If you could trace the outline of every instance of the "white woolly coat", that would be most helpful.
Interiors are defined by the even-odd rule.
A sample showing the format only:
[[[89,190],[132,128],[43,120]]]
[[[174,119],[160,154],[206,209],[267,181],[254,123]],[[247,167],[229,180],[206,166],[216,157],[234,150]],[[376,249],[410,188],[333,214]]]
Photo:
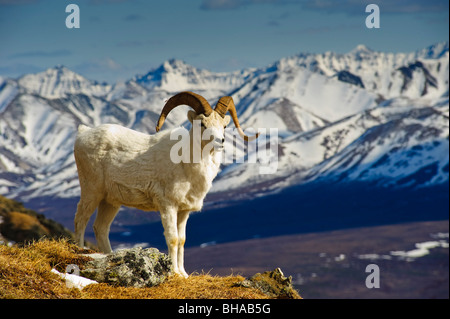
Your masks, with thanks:
[[[74,152],[82,191],[97,192],[98,197],[113,205],[123,205],[147,211],[159,211],[168,206],[175,208],[178,212],[185,211],[197,211],[201,210],[204,198],[211,187],[212,181],[218,173],[221,159],[213,153],[201,159],[199,163],[172,163],[170,156],[170,151],[172,146],[180,141],[170,139],[170,131],[165,131],[152,135],[143,134],[118,125],[106,124],[93,128],[81,125],[75,143]],[[185,128],[176,128],[181,130]]]

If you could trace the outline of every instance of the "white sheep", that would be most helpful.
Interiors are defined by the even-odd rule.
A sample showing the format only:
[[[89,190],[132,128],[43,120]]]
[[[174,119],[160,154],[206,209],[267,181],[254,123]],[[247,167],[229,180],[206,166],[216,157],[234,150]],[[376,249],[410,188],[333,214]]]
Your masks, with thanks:
[[[137,208],[146,211],[160,211],[166,241],[174,272],[183,276],[188,276],[184,268],[184,245],[186,237],[186,223],[190,212],[201,210],[204,198],[209,190],[220,166],[220,153],[223,148],[224,130],[231,118],[225,114],[229,111],[237,129],[245,140],[249,140],[240,127],[232,97],[222,97],[213,110],[207,101],[200,95],[190,92],[182,92],[169,99],[162,110],[156,129],[158,132],[170,111],[179,105],[188,105],[196,111],[188,111],[188,118],[191,123],[195,120],[200,120],[202,136],[205,130],[209,130],[209,138],[205,139],[197,137],[193,133],[194,124],[189,132],[188,140],[191,160],[177,163],[171,160],[171,148],[180,141],[171,138],[171,131],[164,131],[150,136],[118,125],[104,124],[92,129],[80,124],[74,148],[74,152],[80,183],[81,195],[74,221],[76,241],[83,248],[85,228],[90,217],[98,207],[97,216],[93,226],[99,249],[106,253],[112,252],[108,236],[110,226],[121,205]],[[210,142],[214,146],[199,156],[200,160],[193,161],[194,152],[203,150]],[[252,139],[259,137],[255,135]]]

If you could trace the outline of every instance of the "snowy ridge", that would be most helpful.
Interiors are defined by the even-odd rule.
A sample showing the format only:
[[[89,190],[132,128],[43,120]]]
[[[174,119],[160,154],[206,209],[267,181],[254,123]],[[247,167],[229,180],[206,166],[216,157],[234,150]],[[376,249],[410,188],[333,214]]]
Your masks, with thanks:
[[[427,184],[442,183],[448,181],[449,146],[448,139],[448,106],[443,109],[439,108],[427,107],[399,112],[392,114],[392,110],[381,108],[371,110],[360,116],[357,120],[364,122],[366,127],[372,126],[349,144],[344,142],[339,146],[340,150],[336,155],[330,157],[315,167],[309,174],[309,178],[316,177],[334,176],[338,180],[382,180],[385,185],[391,184],[407,186],[416,185],[426,186]],[[337,131],[343,134],[348,134],[344,131]]]
[[[109,85],[97,84],[61,66],[36,74],[29,74],[17,79],[0,78],[0,194],[27,200],[43,196],[74,197],[80,195],[73,153],[73,144],[78,124],[93,126],[103,123],[116,123],[153,135],[158,116],[166,100],[179,91],[192,90],[205,96],[213,106],[222,95],[231,95],[235,102],[241,124],[244,128],[278,128],[277,173],[265,175],[259,173],[259,164],[249,163],[243,142],[238,140],[237,158],[243,162],[226,163],[213,185],[212,193],[227,192],[245,187],[253,197],[305,182],[324,179],[336,181],[365,181],[386,187],[424,187],[448,182],[448,140],[449,130],[448,83],[449,63],[448,42],[439,44],[411,53],[394,53],[375,52],[362,45],[347,53],[300,54],[280,60],[264,68],[226,73],[217,73],[199,69],[177,60],[169,60],[157,68],[127,81]],[[186,123],[186,106],[173,111],[165,124],[166,130]]]
[[[28,92],[36,94],[46,98],[60,98],[72,93],[79,93],[87,95],[99,96],[103,95],[111,89],[108,85],[101,85],[95,82],[91,82],[80,75],[70,70],[63,66],[57,66],[37,74],[32,74],[26,75],[18,79],[18,84]]]
[[[187,90],[214,93],[213,98],[217,95],[225,94],[244,83],[245,78],[249,76],[250,72],[245,70],[231,73],[216,73],[196,68],[187,64],[182,61],[173,59],[165,62],[159,67],[142,76],[138,76],[135,80],[137,83],[150,90],[163,90],[169,92],[177,92]]]
[[[15,82],[0,76],[0,114],[5,110],[8,105],[15,97],[18,93],[18,87]]]
[[[288,66],[302,66],[314,72],[331,77],[336,75],[340,72],[345,71],[361,80],[365,89],[378,95],[384,99],[394,98],[400,96],[414,98],[425,96],[430,97],[438,97],[445,93],[445,89],[448,84],[448,42],[443,42],[413,53],[393,53],[375,52],[361,44],[347,54],[338,54],[331,52],[320,54],[302,54],[289,58],[282,59],[276,64],[281,68]]]

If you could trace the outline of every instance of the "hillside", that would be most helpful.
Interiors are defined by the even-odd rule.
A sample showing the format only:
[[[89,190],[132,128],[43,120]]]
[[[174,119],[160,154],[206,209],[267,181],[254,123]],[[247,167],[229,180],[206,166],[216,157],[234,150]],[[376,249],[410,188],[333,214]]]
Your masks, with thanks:
[[[82,249],[72,243],[73,234],[61,225],[25,207],[16,201],[0,196],[0,299],[28,299],[59,298],[106,299],[116,298],[185,299],[249,299],[272,298],[300,298],[297,292],[288,284],[284,285],[269,277],[263,277],[262,282],[269,286],[263,291],[255,287],[246,286],[244,277],[235,275],[213,276],[206,274],[202,271],[194,273],[187,279],[171,275],[155,287],[145,288],[124,287],[106,283],[90,285],[82,289],[69,288],[65,281],[51,271],[55,269],[64,274],[68,265],[75,265],[83,271],[87,262],[94,259],[88,255],[96,252],[90,249]],[[136,260],[136,266],[139,270],[143,266]]]
[[[242,285],[245,279],[240,276],[230,276],[222,277],[205,274],[193,274],[187,279],[175,276],[170,277],[161,284],[150,288],[136,288],[118,287],[102,283],[89,285],[81,289],[68,287],[65,281],[56,274],[51,272],[52,268],[64,273],[67,265],[74,264],[83,269],[84,265],[92,258],[82,255],[92,251],[83,250],[64,240],[42,240],[22,247],[2,245],[0,243],[0,298],[15,299],[71,299],[75,298],[88,299],[213,299],[265,299],[274,297],[263,292],[259,288],[246,287]],[[296,291],[292,291],[292,298],[301,298]],[[285,296],[285,291],[279,290],[279,297]],[[276,282],[269,286],[277,289]]]
[[[47,218],[43,214],[39,214],[32,210],[26,208],[19,202],[4,197],[0,195],[0,241],[20,243],[25,243],[37,240],[43,237],[50,238],[63,238],[70,239],[74,236],[71,232],[59,223]]]

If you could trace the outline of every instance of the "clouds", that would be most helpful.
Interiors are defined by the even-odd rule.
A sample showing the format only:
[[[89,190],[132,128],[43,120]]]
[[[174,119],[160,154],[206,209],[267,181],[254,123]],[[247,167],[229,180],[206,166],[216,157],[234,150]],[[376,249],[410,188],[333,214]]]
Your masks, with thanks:
[[[435,12],[448,11],[449,7],[449,3],[448,0],[430,0],[426,1],[420,0],[377,0],[375,3],[380,7],[380,11],[384,13],[392,13],[405,14],[416,13]],[[324,11],[331,13],[341,12],[351,14],[361,14],[367,5],[374,2],[373,0],[343,0],[339,1],[327,0],[307,0],[301,1],[304,9]]]
[[[113,58],[105,57],[107,58],[97,59],[93,59],[89,61],[85,62],[82,63],[74,67],[75,70],[80,73],[85,74],[105,72],[114,71],[121,71],[124,67],[112,59]]]
[[[143,20],[144,18],[145,17],[139,14],[130,14],[124,17],[124,21],[128,21],[130,22],[134,21]]]
[[[3,76],[12,77],[18,77],[25,74],[30,73],[34,73],[43,71],[46,68],[42,67],[39,67],[34,65],[23,63],[9,63],[6,65],[0,65],[0,76],[5,75]]]
[[[35,3],[38,1],[34,0],[0,0],[0,6],[3,5],[22,5]]]
[[[118,48],[128,48],[128,49],[133,48],[146,49],[144,48],[158,47],[163,45],[166,44],[166,41],[162,39],[151,39],[133,40],[125,39],[127,40],[117,42],[115,45]]]
[[[57,6],[51,1],[35,0],[0,0],[0,27],[8,32],[0,32],[0,75],[16,75],[27,71],[32,72],[59,64],[63,64],[91,79],[111,81],[130,78],[137,72],[144,72],[170,58],[184,59],[188,63],[215,71],[228,71],[255,66],[264,66],[282,57],[304,52],[346,52],[359,43],[363,43],[377,50],[396,52],[406,52],[448,39],[448,2],[443,0],[254,0],[201,0],[191,1],[181,0],[159,1],[125,0],[79,0],[83,26],[75,32],[66,28],[64,23],[67,16],[64,4]],[[370,2],[378,3],[381,11],[382,29],[368,31],[365,25],[366,14],[365,7]]]
[[[150,68],[155,67],[150,63],[120,63],[111,57],[106,56],[102,58],[94,58],[70,67],[74,71],[89,79],[108,83],[112,84],[118,81],[124,81],[128,80],[137,74],[147,72]]]
[[[204,10],[221,10],[236,9],[240,7],[244,1],[245,0],[205,0],[201,3],[200,8]]]
[[[278,4],[287,3],[287,0],[203,0],[200,6],[201,9],[206,10],[230,10],[237,9],[244,6],[262,4]]]
[[[96,5],[101,5],[118,4],[123,3],[128,1],[130,0],[89,0],[89,3]]]
[[[235,10],[246,6],[266,4],[277,5],[295,4],[299,5],[302,9],[333,13],[361,14],[367,5],[375,2],[372,0],[301,0],[296,1],[290,0],[203,0],[199,8],[205,10]],[[377,0],[376,3],[384,13],[395,13],[402,14],[449,11],[449,4],[448,0],[430,0],[426,1],[422,0]]]
[[[16,53],[9,56],[7,57],[10,59],[20,59],[25,58],[23,59],[34,58],[51,58],[66,57],[71,55],[72,53],[71,51],[64,49],[59,49],[61,50],[44,51],[40,50],[23,52]]]

